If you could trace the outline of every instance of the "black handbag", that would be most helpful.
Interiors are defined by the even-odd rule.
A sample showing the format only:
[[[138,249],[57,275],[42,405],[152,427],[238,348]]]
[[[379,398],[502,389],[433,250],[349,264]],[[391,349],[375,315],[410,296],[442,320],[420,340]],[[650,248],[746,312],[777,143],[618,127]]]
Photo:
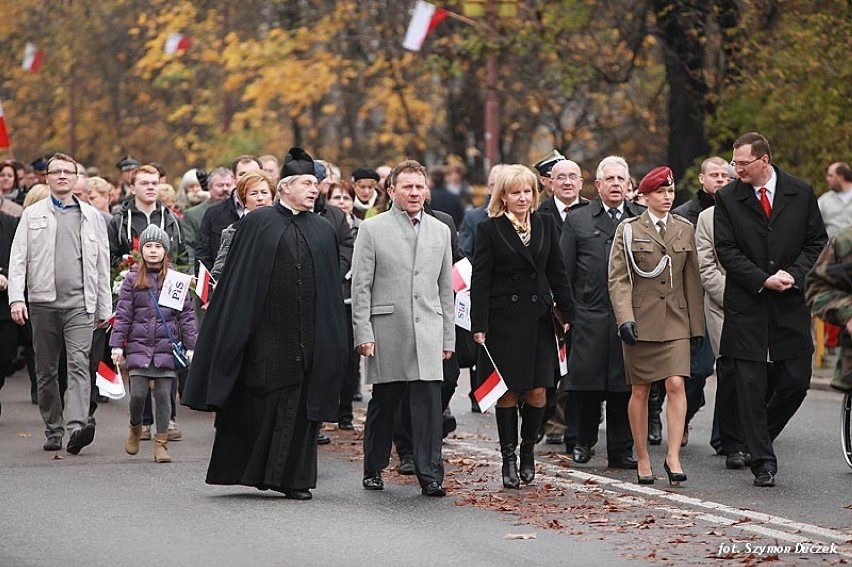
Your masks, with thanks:
[[[167,323],[151,288],[148,288],[149,295],[151,298],[166,332],[172,348],[175,364],[175,368],[178,370],[187,369],[190,365],[190,361],[183,343],[175,340]]]

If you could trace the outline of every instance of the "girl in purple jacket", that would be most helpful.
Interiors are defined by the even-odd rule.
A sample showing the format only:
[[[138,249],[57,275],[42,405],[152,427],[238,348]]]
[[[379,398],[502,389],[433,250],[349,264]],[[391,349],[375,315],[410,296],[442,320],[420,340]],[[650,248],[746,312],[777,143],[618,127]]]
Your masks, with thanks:
[[[162,463],[172,461],[167,452],[167,430],[171,413],[170,391],[177,374],[172,346],[156,307],[161,287],[169,267],[168,253],[170,244],[169,235],[157,225],[149,225],[138,238],[142,261],[126,275],[119,294],[113,331],[110,341],[113,362],[117,365],[126,354],[130,389],[130,428],[125,447],[126,452],[131,455],[138,454],[142,426],[143,410],[149,387],[153,391],[156,431],[154,438],[155,462]],[[196,325],[191,297],[187,293],[182,311],[160,306],[160,310],[175,341],[182,341],[187,349],[187,355],[191,360],[196,341]]]

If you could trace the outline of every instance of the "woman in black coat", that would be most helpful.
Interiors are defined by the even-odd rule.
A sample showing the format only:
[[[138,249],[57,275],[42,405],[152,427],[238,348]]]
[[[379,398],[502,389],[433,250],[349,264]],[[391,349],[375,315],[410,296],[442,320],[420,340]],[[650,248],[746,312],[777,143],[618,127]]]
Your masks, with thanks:
[[[509,165],[504,168],[497,179],[488,206],[488,219],[478,224],[471,287],[471,316],[474,341],[487,347],[494,364],[484,352],[480,352],[480,365],[484,376],[489,376],[495,364],[509,390],[497,401],[496,415],[503,465],[502,469],[503,485],[509,489],[520,486],[515,452],[518,441],[518,403],[523,395],[520,460],[520,478],[527,484],[535,478],[534,447],[545,409],[546,389],[554,386],[554,374],[557,357],[555,331],[566,332],[574,313],[573,296],[560,250],[558,231],[549,217],[533,212],[538,204],[537,177],[524,165]],[[564,317],[556,330],[552,311],[554,301]]]

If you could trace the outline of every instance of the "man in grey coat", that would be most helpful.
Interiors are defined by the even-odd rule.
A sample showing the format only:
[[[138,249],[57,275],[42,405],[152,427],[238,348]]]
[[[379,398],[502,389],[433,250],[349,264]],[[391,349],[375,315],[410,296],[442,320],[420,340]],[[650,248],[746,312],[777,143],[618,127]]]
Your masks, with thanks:
[[[442,381],[442,362],[453,355],[455,340],[450,232],[446,225],[423,211],[427,185],[425,168],[419,162],[408,160],[397,165],[391,173],[389,191],[393,204],[389,211],[364,221],[360,226],[354,249],[352,277],[352,302],[354,341],[359,354],[366,357],[367,383],[373,384],[372,397],[368,406],[364,438],[364,469],[363,488],[370,490],[382,490],[381,471],[389,465],[393,431],[394,416],[403,395],[409,396],[415,469],[423,494],[429,496],[444,496],[443,482],[441,385]]]

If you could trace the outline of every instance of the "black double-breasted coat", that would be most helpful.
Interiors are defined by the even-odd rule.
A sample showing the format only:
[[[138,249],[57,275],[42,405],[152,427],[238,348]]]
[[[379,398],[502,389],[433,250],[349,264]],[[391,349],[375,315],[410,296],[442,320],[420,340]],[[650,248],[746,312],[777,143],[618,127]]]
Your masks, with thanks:
[[[766,218],[752,186],[737,180],[717,192],[714,219],[714,241],[718,257],[727,274],[724,298],[724,320],[720,348],[720,355],[752,361],[767,361],[767,351],[771,360],[783,360],[810,356],[814,350],[810,327],[810,313],[804,298],[805,277],[828,240],[812,188],[805,182],[774,166],[777,177],[777,181],[770,219]],[[766,279],[780,270],[786,270],[795,280],[795,286],[782,293],[762,288]]]
[[[530,217],[531,239],[528,247],[524,245],[507,217],[501,216],[487,219],[478,225],[471,286],[471,309],[472,333],[486,332],[486,344],[510,390],[524,391],[534,387],[553,386],[557,349],[551,309],[555,301],[568,323],[574,319],[574,303],[570,285],[559,249],[558,231],[550,217],[533,212]],[[479,362],[487,373],[491,373],[491,366],[483,352]]]
[[[568,360],[569,372],[562,384],[566,390],[626,392],[631,390],[625,378],[621,343],[608,289],[609,256],[617,224],[613,221],[600,199],[595,199],[587,206],[570,211],[563,226],[560,246],[575,299],[575,319],[571,334],[571,355]],[[621,220],[641,215],[644,207],[626,201]]]

